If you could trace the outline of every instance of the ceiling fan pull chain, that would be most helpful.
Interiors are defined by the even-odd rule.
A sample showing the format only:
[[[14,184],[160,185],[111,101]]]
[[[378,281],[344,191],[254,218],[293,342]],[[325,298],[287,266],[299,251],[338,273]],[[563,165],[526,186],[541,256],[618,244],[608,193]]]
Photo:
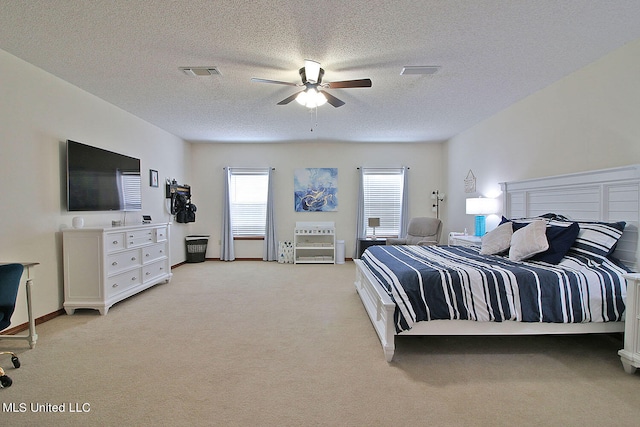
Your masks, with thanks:
[[[317,107],[307,110],[309,111],[310,122],[311,122],[310,132],[313,132],[314,130],[314,121],[313,114],[315,109],[316,118],[315,123],[316,127],[317,125]]]

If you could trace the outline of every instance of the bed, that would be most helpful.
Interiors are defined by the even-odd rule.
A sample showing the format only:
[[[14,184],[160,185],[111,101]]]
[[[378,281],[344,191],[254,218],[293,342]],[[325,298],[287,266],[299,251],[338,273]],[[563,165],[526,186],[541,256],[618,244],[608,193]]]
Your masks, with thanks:
[[[513,182],[501,183],[504,216],[513,230],[519,230],[534,222],[527,230],[537,227],[539,233],[542,220],[550,243],[550,229],[580,224],[580,237],[571,242],[565,254],[552,262],[545,258],[534,259],[552,250],[522,260],[509,258],[508,252],[487,255],[480,253],[483,247],[439,246],[371,246],[356,263],[355,287],[382,345],[386,360],[392,361],[395,350],[395,335],[517,335],[611,333],[624,331],[624,303],[626,295],[626,283],[623,275],[630,271],[638,271],[638,225],[640,221],[640,165],[623,167]],[[602,222],[606,225],[603,232],[614,241],[595,247],[590,240],[592,231],[600,233]]]

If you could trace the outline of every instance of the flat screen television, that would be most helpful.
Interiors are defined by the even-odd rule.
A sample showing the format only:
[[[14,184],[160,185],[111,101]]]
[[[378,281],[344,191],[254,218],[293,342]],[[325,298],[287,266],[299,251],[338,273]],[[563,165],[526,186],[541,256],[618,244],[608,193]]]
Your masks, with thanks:
[[[141,193],[140,159],[116,153],[70,140],[67,140],[67,211],[135,211],[142,210]]]

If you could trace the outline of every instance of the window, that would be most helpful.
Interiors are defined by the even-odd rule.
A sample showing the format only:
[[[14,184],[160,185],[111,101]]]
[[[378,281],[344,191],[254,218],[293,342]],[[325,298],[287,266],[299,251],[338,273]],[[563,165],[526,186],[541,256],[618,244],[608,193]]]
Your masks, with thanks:
[[[246,237],[265,236],[265,231],[267,202],[268,190],[268,170],[260,169],[231,169],[229,180],[229,188],[232,230],[234,237]]]
[[[364,217],[364,224],[366,228],[366,235],[373,235],[373,229],[368,226],[368,219],[373,217],[380,218],[380,226],[375,229],[376,236],[383,237],[397,237],[400,233],[404,176],[403,168],[383,169],[369,169],[363,169]]]
[[[121,196],[120,204],[123,210],[142,210],[141,193],[141,178],[139,173],[117,172],[120,180],[119,184],[120,188],[120,198]]]

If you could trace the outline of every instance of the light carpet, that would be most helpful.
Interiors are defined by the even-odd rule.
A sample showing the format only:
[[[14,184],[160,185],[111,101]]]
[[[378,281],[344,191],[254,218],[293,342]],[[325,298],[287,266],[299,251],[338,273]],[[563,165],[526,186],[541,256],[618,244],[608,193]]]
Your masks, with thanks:
[[[61,316],[38,326],[39,339],[35,350],[17,341],[0,341],[0,348],[18,351],[23,366],[15,371],[6,357],[1,360],[15,384],[0,391],[3,404],[0,425],[133,426],[164,425],[243,426],[513,426],[569,425],[592,426],[636,426],[640,421],[640,375],[625,374],[616,352],[622,345],[621,335],[519,337],[398,337],[394,362],[386,363],[381,346],[354,288],[355,265],[297,265],[247,261],[190,263],[176,268],[171,283],[159,285],[113,306],[105,317],[92,310],[80,310],[71,316]],[[66,411],[53,413],[55,404]]]

